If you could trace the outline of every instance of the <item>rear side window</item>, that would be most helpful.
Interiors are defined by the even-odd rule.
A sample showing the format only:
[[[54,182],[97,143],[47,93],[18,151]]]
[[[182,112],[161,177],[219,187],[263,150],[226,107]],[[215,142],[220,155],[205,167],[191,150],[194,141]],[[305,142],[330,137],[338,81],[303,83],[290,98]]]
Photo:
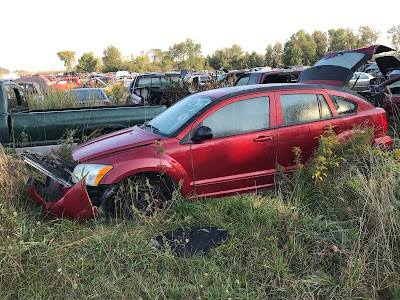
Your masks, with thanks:
[[[292,124],[313,121],[322,119],[326,119],[332,117],[332,114],[324,96],[320,94],[289,94],[287,95],[281,95],[280,97],[282,112],[283,125],[287,125]]]
[[[357,112],[358,105],[355,102],[343,97],[333,95],[329,95],[335,108],[338,114],[339,115],[352,114]]]
[[[260,97],[240,101],[229,104],[219,109],[209,116],[203,121],[203,126],[210,127],[213,133],[213,138],[217,138],[236,135],[244,133],[257,131],[265,129],[270,126],[270,110],[269,97]]]

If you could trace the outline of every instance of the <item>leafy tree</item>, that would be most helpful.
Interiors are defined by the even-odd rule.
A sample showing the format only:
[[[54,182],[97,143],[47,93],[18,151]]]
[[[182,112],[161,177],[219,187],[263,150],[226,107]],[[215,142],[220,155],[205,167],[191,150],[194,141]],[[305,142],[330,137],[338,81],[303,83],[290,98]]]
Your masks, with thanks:
[[[315,62],[316,54],[316,44],[312,36],[304,31],[305,30],[301,30],[291,37],[291,38],[295,43],[298,48],[301,49],[302,55],[302,64],[305,65],[310,65],[314,63]]]
[[[394,26],[389,29],[387,33],[389,34],[388,37],[391,41],[392,46],[396,49],[396,55],[399,55],[400,53],[400,25],[396,26]]]
[[[273,47],[270,43],[266,48],[265,61],[266,66],[268,66],[274,68],[278,67],[282,65],[282,61],[283,47],[281,43],[277,42],[276,42]]]
[[[352,30],[348,28],[344,29],[345,28],[340,28],[338,29],[332,29],[328,30],[329,38],[329,50],[332,51],[338,51],[351,49],[359,47],[360,43],[360,40],[358,36],[354,34]]]
[[[301,49],[297,46],[295,41],[291,39],[285,43],[283,53],[282,59],[284,64],[290,66],[300,65],[302,64],[302,60],[303,54]]]
[[[203,69],[204,67],[204,58],[202,58],[201,53],[201,44],[197,44],[191,39],[187,39],[185,45],[186,46],[187,60],[186,66],[187,68],[196,69]]]
[[[115,72],[122,69],[123,63],[123,61],[121,53],[115,46],[111,45],[110,45],[103,51],[103,55],[104,55],[102,59],[103,65],[103,72]]]
[[[245,53],[248,55],[247,62],[247,66],[248,68],[252,68],[257,67],[264,66],[265,62],[264,56],[256,53],[254,50],[249,56],[247,52]]]
[[[235,44],[230,48],[225,48],[218,50],[216,50],[212,56],[208,58],[208,62],[211,67],[215,69],[219,69],[223,67],[227,69],[240,69],[244,67],[243,64],[245,63],[243,55],[243,50],[239,45]]]
[[[230,56],[231,60],[231,68],[234,69],[240,69],[244,67],[242,64],[243,62],[243,57],[242,59],[243,53],[243,51],[240,45],[235,44],[229,49],[228,50],[228,55]]]
[[[144,52],[142,51],[140,56],[137,56],[135,60],[136,68],[137,66],[136,72],[140,72],[141,73],[145,72],[149,70],[150,61],[150,57]]]
[[[84,53],[78,60],[78,64],[76,67],[76,71],[81,73],[90,72],[88,73],[96,71],[98,66],[99,60],[94,58],[94,56],[93,52],[86,52],[88,53]]]
[[[169,57],[172,59],[174,67],[178,69],[183,69],[187,68],[196,69],[203,69],[204,67],[205,59],[201,55],[201,44],[196,44],[193,40],[188,38],[186,41],[178,44],[174,44],[173,46],[169,47]]]
[[[57,53],[58,56],[61,61],[63,61],[64,64],[67,69],[67,71],[71,71],[72,69],[72,65],[74,64],[75,60],[75,52],[68,50],[64,51],[61,51]]]
[[[313,38],[316,45],[315,59],[314,60],[315,62],[322,58],[323,55],[327,52],[328,46],[328,40],[326,34],[320,31],[314,31],[312,35]]]
[[[369,26],[360,26],[358,30],[359,32],[359,41],[360,39],[359,47],[367,47],[371,45],[375,44],[378,39],[380,35],[380,32],[370,28]]]

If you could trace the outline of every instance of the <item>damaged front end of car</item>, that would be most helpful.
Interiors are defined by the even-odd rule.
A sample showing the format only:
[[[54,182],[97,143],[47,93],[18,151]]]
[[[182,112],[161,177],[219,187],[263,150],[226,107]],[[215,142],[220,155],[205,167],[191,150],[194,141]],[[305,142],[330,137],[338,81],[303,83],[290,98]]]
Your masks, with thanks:
[[[100,169],[94,179],[91,170],[86,171],[79,165],[66,161],[53,152],[48,156],[30,152],[21,154],[24,161],[47,176],[44,182],[35,178],[31,177],[28,181],[26,189],[29,196],[36,202],[43,207],[43,212],[50,217],[85,220],[97,219],[103,216],[101,205],[104,200],[112,191],[112,187],[108,186],[105,187],[89,186],[88,181],[98,182],[102,176],[101,172],[105,173],[112,167],[108,166],[104,167],[97,165],[97,169]],[[77,172],[81,172],[82,176],[77,176]]]

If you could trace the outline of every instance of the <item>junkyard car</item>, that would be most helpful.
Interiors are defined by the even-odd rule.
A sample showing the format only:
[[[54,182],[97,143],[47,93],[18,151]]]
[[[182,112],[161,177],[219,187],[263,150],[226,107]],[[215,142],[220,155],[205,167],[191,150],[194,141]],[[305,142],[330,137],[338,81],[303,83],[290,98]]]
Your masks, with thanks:
[[[85,81],[82,85],[83,88],[107,88],[107,86],[115,81],[112,77],[106,76],[101,76],[99,77],[94,77],[89,79]]]
[[[112,103],[111,102],[105,93],[101,88],[83,88],[79,89],[73,89],[65,92],[64,94],[68,97],[72,97],[74,100],[76,104],[95,105],[109,105]]]
[[[362,92],[360,94],[377,106],[383,107],[386,111],[389,116],[394,116],[398,117],[400,114],[400,61],[398,58],[391,56],[384,56],[376,58],[377,65],[380,71],[384,75],[375,79],[375,84],[371,86],[370,90]]]
[[[66,90],[71,89],[81,85],[82,83],[78,77],[65,77],[60,79],[51,86],[55,89],[64,90]]]
[[[297,83],[299,76],[303,69],[278,69],[276,70],[264,70],[248,72],[245,73],[239,77],[234,85],[236,86],[245,85],[257,84],[278,83]]]
[[[377,106],[384,108],[388,116],[393,117],[391,116],[400,117],[400,75],[389,79],[377,86],[372,87],[370,91],[362,92],[364,93],[360,93],[371,102]]]
[[[331,129],[344,138],[352,134],[353,124],[375,127],[373,143],[390,148],[392,141],[387,134],[386,112],[381,108],[376,108],[356,93],[343,86],[351,76],[351,67],[358,68],[356,60],[368,59],[382,48],[377,47],[327,56],[321,64],[337,71],[335,76],[328,72],[328,78],[318,77],[321,67],[307,72],[304,81],[320,80],[319,84],[274,84],[241,86],[212,90],[191,95],[180,101],[147,123],[103,136],[87,142],[74,149],[71,154],[76,163],[67,163],[53,154],[53,160],[28,153],[24,157],[25,161],[48,175],[48,181],[44,184],[32,178],[28,184],[28,193],[37,202],[43,206],[45,211],[60,217],[88,219],[97,217],[108,211],[114,211],[118,199],[122,211],[131,211],[133,206],[141,210],[154,205],[159,206],[172,197],[172,190],[178,188],[183,197],[218,197],[257,190],[273,186],[277,164],[286,172],[295,169],[293,147],[301,147],[304,160],[310,156],[318,143],[317,137]],[[125,197],[117,197],[119,188],[134,182],[132,193]],[[338,58],[342,66],[338,70],[334,65]],[[348,59],[351,66],[344,68],[342,63]],[[44,190],[48,198],[41,197],[39,190]],[[325,85],[324,80],[337,85]]]
[[[370,84],[371,80],[375,78],[375,77],[367,73],[363,72],[355,72],[351,79],[349,81],[347,85],[349,88],[355,91],[363,91],[368,89]]]
[[[129,84],[128,88],[129,94],[126,99],[128,104],[136,104],[141,105],[145,104],[164,105],[168,107],[174,102],[174,97],[178,94],[183,93],[185,97],[187,93],[187,88],[184,83],[184,80],[181,74],[177,73],[168,72],[166,73],[157,73],[143,74],[136,76],[134,80]]]

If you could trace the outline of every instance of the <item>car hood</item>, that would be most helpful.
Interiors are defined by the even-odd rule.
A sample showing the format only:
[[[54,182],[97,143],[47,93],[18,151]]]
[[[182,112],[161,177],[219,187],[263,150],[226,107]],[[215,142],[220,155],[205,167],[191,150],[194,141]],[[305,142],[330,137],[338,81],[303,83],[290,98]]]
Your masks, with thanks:
[[[157,134],[145,131],[137,126],[129,128],[114,132],[94,139],[80,145],[71,151],[71,155],[74,160],[79,162],[88,160],[97,157],[132,148],[152,144],[162,136]]]
[[[313,67],[305,70],[300,74],[299,83],[313,83],[322,84],[339,85],[343,86],[347,84],[356,70],[372,57],[372,55],[394,50],[390,48],[382,45],[374,45],[369,47],[342,51],[335,51],[326,53]]]
[[[382,74],[385,75],[391,71],[400,69],[400,60],[397,58],[393,56],[384,56],[375,59],[380,71],[381,71]]]

